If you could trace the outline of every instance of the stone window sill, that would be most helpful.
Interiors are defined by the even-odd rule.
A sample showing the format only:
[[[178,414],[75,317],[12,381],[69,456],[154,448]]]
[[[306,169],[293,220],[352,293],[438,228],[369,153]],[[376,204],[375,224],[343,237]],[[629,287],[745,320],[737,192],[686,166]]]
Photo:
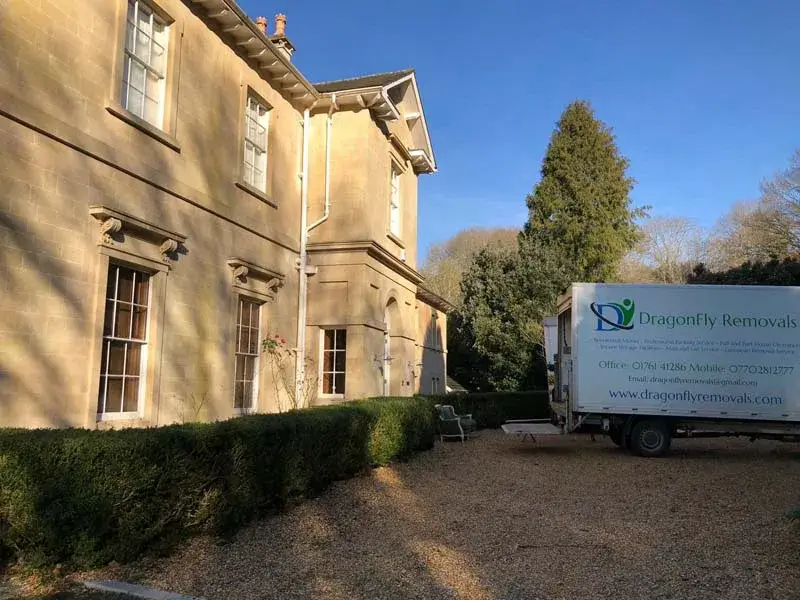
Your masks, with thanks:
[[[261,191],[241,180],[236,180],[235,185],[241,190],[251,195],[272,207],[277,209],[277,203],[265,193]]]
[[[110,104],[105,107],[109,113],[129,124],[163,144],[176,152],[181,153],[181,148],[179,142],[174,137],[163,131],[118,105],[114,104]]]
[[[405,249],[405,245],[403,241],[391,232],[387,232],[387,237],[397,245],[401,248]]]

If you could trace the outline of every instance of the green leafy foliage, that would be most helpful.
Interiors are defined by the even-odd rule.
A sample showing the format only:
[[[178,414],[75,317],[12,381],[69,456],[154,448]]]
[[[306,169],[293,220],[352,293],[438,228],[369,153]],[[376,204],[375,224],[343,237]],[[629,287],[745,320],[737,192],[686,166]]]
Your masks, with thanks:
[[[644,214],[643,210],[632,208],[629,194],[634,183],[626,174],[628,161],[619,155],[610,130],[596,118],[588,104],[580,101],[569,105],[562,115],[553,134],[541,169],[541,179],[527,199],[529,217],[514,249],[488,248],[476,253],[461,282],[462,305],[448,324],[449,372],[458,380],[472,389],[484,391],[513,391],[545,387],[546,375],[542,345],[543,339],[542,318],[555,312],[557,296],[573,281],[601,281],[613,278],[622,259],[638,240],[635,220]]]
[[[635,218],[645,215],[643,209],[633,209],[630,194],[634,181],[626,173],[629,161],[619,154],[610,128],[596,118],[589,104],[584,101],[576,101],[567,106],[558,122],[543,162],[540,181],[526,200],[529,211],[529,218],[523,230],[523,236],[537,242],[532,246],[538,252],[542,246],[548,247],[574,270],[577,279],[584,281],[607,281],[614,277],[618,263],[638,240]]]
[[[434,445],[436,414],[428,400],[403,398],[374,400],[274,414],[249,416],[217,423],[115,431],[65,430],[0,430],[0,553],[9,559],[20,556],[30,566],[41,567],[61,563],[76,568],[131,560],[148,551],[166,551],[191,532],[232,533],[247,521],[280,508],[293,499],[316,495],[333,481],[348,478],[372,466],[405,459]]]
[[[551,415],[548,392],[544,390],[523,392],[500,392],[457,394],[429,397],[433,404],[452,404],[457,414],[472,414],[478,429],[491,428],[499,428],[506,420],[519,419],[547,419]]]
[[[747,262],[738,267],[724,271],[714,272],[710,271],[703,265],[698,265],[694,270],[688,282],[694,284],[739,285],[757,285],[796,286],[800,285],[800,259],[796,257],[789,257],[781,260],[776,259],[766,262]]]

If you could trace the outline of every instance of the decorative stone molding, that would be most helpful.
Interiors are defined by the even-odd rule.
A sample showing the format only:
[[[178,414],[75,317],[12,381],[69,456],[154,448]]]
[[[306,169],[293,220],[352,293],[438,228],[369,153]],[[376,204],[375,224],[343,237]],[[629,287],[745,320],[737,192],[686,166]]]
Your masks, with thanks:
[[[159,251],[162,256],[162,258],[165,262],[170,260],[172,255],[178,250],[179,244],[175,239],[170,238],[166,238],[162,243],[159,249]]]
[[[234,267],[233,272],[234,279],[241,283],[247,283],[247,276],[249,272],[249,268],[243,265],[238,266]]]
[[[89,214],[101,223],[99,244],[107,246],[113,246],[117,244],[124,244],[126,234],[158,245],[158,253],[163,262],[168,263],[175,259],[179,249],[187,239],[185,235],[172,231],[163,228],[118,210],[103,206],[89,206]]]
[[[118,218],[110,217],[101,222],[101,242],[107,244],[113,244],[114,240],[113,239],[114,234],[120,232],[122,228],[122,223]]]
[[[232,284],[234,288],[245,293],[253,295],[266,301],[273,300],[284,283],[285,277],[284,275],[266,267],[250,262],[238,257],[227,259],[226,263],[232,270]]]

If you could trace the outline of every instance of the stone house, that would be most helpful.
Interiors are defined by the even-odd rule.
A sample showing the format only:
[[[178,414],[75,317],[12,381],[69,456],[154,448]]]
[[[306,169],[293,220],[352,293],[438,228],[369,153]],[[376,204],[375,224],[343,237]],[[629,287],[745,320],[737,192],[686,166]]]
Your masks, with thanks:
[[[0,4],[0,405],[0,427],[91,427],[152,426],[191,420],[208,420],[367,397],[444,391],[446,367],[446,301],[427,290],[417,268],[417,177],[437,170],[414,71],[408,70],[317,84],[310,83],[293,63],[294,46],[286,35],[286,16],[276,15],[272,33],[263,17],[252,21],[233,0],[16,0]]]

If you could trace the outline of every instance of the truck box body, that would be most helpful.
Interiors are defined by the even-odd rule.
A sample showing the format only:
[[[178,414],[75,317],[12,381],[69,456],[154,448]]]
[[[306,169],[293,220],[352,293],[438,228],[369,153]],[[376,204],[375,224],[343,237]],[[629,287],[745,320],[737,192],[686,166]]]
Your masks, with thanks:
[[[654,415],[666,417],[782,422],[800,422],[800,287],[681,285],[579,284],[574,284],[559,301],[559,357],[562,385],[566,383],[568,410],[574,414],[627,415]]]

